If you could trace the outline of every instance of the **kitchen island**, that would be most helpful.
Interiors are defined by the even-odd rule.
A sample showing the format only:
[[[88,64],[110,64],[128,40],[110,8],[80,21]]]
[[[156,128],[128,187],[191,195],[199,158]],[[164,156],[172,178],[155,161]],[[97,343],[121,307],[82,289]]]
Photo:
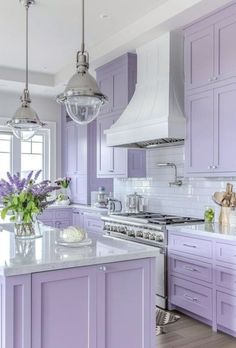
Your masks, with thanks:
[[[155,348],[155,263],[156,249],[151,247],[105,237],[91,236],[92,244],[86,247],[74,248],[63,247],[56,244],[58,233],[56,229],[49,231],[45,230],[42,238],[34,240],[15,240],[13,233],[5,231],[0,232],[0,348],[65,348],[69,347],[94,348]]]

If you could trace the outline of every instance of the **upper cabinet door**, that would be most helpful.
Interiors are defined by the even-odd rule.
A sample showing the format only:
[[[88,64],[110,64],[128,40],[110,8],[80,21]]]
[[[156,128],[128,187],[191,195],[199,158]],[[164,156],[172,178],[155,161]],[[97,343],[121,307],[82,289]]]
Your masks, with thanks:
[[[225,172],[236,172],[236,160],[233,154],[234,152],[235,142],[236,118],[235,114],[236,110],[236,83],[234,83],[214,90],[214,128],[215,140],[214,149],[215,157],[214,161],[215,171],[224,173]]]
[[[123,68],[118,70],[114,72],[112,77],[113,83],[112,90],[113,88],[113,102],[112,109],[111,111],[116,113],[118,112],[122,112],[122,110],[124,110],[128,103],[128,99],[127,84],[128,83],[127,78],[127,74],[126,69]]]
[[[76,153],[76,138],[77,128],[74,122],[71,122],[66,125],[65,132],[65,143],[66,141],[65,148],[65,153],[66,159],[65,157],[66,167],[65,169],[66,175],[70,175],[75,174],[76,170],[76,163],[77,165],[76,158],[77,154]]]
[[[110,113],[112,109],[113,105],[113,79],[111,75],[107,73],[105,74],[98,73],[97,76],[97,81],[100,89],[102,93],[103,93],[107,96],[108,100],[108,102],[103,105],[100,112],[100,115],[105,115]]]
[[[213,26],[208,28],[194,33],[186,36],[185,41],[185,78],[186,88],[189,89],[198,87],[203,86],[212,82],[214,78],[214,31]]]
[[[236,77],[236,46],[234,43],[236,36],[236,16],[232,16],[220,22],[215,25],[215,61],[216,73],[215,71],[216,80],[223,80],[221,79]]]
[[[87,134],[87,125],[77,125],[76,143],[77,149],[76,153],[77,151],[76,158],[73,160],[76,161],[76,170],[77,174],[84,175],[82,174],[87,174],[87,141],[88,143]]]
[[[106,177],[108,176],[112,176],[114,172],[114,148],[110,147],[107,147],[106,142],[105,130],[110,128],[113,124],[113,120],[110,116],[105,118],[99,119],[97,121],[97,172],[98,176],[102,176]]]
[[[208,91],[210,92],[201,93],[188,97],[186,102],[187,124],[186,153],[186,169],[187,173],[204,173],[211,172],[213,164],[213,91]]]

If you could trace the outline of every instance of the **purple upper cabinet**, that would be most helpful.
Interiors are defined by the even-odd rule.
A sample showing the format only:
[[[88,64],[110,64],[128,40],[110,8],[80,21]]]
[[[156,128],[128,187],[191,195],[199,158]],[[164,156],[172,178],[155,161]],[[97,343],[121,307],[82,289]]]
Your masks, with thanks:
[[[186,36],[185,41],[185,60],[186,88],[190,89],[208,84],[214,76],[214,32],[213,27],[209,27],[211,28],[204,29]]]
[[[135,89],[137,74],[137,58],[135,54],[128,53],[99,68],[96,70],[98,83],[103,93],[107,95],[109,100],[109,104],[105,105],[102,110],[97,121],[97,174],[98,178],[131,177],[146,177],[146,155],[144,150],[129,150],[121,148],[108,148],[106,145],[106,137],[104,133],[105,130],[110,128],[114,122],[118,119],[128,104],[133,95]]]
[[[216,69],[215,73],[216,81],[234,77],[236,77],[236,45],[232,43],[234,42],[236,35],[236,14],[227,18],[222,20],[215,25],[215,69]]]
[[[197,94],[192,95],[187,97],[186,102],[187,127],[186,148],[186,169],[187,173],[203,173],[210,172],[213,165],[213,91],[208,91]]]
[[[214,161],[214,171],[218,173],[225,173],[236,172],[236,161],[234,157],[232,157],[232,152],[235,147],[235,139],[236,119],[235,115],[236,105],[236,83],[222,87],[214,89],[214,95],[215,107],[214,114],[215,118],[214,127],[215,140],[214,145],[214,152],[215,156]]]

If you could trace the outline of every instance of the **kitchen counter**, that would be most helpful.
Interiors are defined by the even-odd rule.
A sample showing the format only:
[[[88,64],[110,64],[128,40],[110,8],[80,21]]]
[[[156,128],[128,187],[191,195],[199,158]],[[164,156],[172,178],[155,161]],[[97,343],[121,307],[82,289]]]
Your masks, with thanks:
[[[170,230],[174,232],[188,233],[191,234],[202,236],[222,239],[236,241],[236,227],[224,226],[221,225],[217,223],[210,224],[206,224],[202,223],[203,224],[198,224],[182,226],[171,226]]]
[[[105,215],[108,214],[108,209],[106,208],[99,208],[94,206],[88,205],[78,204],[62,205],[54,204],[50,206],[46,209],[71,209],[69,208],[78,209],[82,209],[90,211],[90,210],[93,211],[98,212]]]
[[[55,229],[44,227],[43,237],[35,240],[16,240],[13,233],[5,231],[0,232],[0,275],[7,276],[17,275],[52,270],[100,264],[105,263],[154,257],[157,255],[157,249],[139,244],[96,235],[91,233],[89,236],[92,240],[92,245],[77,248],[63,247],[56,244],[58,231]]]

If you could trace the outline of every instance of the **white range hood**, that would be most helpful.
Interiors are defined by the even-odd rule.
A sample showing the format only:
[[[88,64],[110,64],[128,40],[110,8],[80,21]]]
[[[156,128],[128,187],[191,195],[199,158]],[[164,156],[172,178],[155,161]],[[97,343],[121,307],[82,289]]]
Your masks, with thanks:
[[[184,100],[183,41],[182,32],[176,30],[175,32],[167,33],[157,39],[152,41],[137,49],[138,65],[138,72],[136,89],[132,99],[123,113],[115,124],[109,129],[105,131],[107,139],[107,146],[148,148],[172,144],[178,144],[184,140],[185,134]]]

